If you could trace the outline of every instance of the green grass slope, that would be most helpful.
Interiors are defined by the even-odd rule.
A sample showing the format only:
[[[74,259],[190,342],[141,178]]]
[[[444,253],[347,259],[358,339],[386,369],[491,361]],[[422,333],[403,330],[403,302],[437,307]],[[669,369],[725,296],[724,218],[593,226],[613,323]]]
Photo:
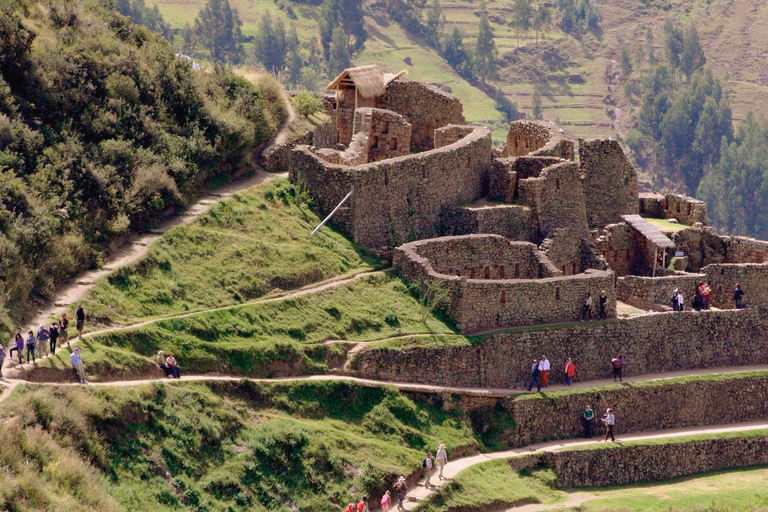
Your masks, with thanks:
[[[339,275],[376,268],[379,264],[337,232],[326,228],[310,239],[309,233],[320,221],[306,205],[296,200],[296,189],[284,179],[277,179],[237,195],[216,205],[208,212],[190,224],[173,229],[152,245],[146,258],[134,265],[117,270],[107,279],[99,281],[94,290],[85,297],[83,304],[96,322],[127,324],[150,318],[235,304],[263,296],[275,290],[288,290]]]
[[[440,403],[419,400],[390,389],[371,389],[338,382],[260,385],[245,381],[240,383],[180,384],[145,386],[133,388],[48,388],[31,385],[18,388],[2,409],[2,427],[8,441],[0,449],[0,464],[4,466],[0,507],[9,510],[150,510],[239,511],[252,510],[321,512],[338,510],[349,500],[376,493],[391,485],[398,474],[410,474],[420,469],[424,451],[445,442],[450,454],[484,449],[462,411],[443,411]]]

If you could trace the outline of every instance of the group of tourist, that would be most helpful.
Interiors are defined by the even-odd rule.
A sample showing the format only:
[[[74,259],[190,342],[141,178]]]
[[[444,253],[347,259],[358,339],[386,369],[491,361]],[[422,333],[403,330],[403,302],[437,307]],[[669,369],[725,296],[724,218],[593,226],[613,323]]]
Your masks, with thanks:
[[[542,387],[548,387],[549,383],[549,375],[551,367],[550,361],[547,359],[546,355],[542,355],[540,359],[534,359],[531,368],[528,391],[532,391],[533,387],[536,386],[539,393]],[[571,357],[567,358],[562,367],[562,371],[566,387],[570,387],[576,372],[576,367]],[[613,373],[614,383],[617,379],[620,383],[623,379],[623,370],[625,363],[621,354],[611,359],[611,365]]]
[[[581,413],[581,418],[584,431],[584,437],[591,439],[594,434],[596,426],[595,423],[596,415],[594,409],[588,404]],[[606,431],[604,439],[606,442],[610,438],[612,442],[615,442],[614,432],[615,424],[615,417],[612,408],[607,408],[605,414],[602,416],[601,421],[606,427]]]
[[[695,289],[694,296],[690,306],[696,311],[709,310],[711,306],[712,296],[712,290],[709,284],[699,281]],[[683,291],[679,289],[675,289],[672,294],[671,301],[671,305],[674,311],[685,311],[685,297]],[[745,292],[739,283],[737,283],[733,296],[734,305],[736,309],[742,309],[745,307],[744,300]]]
[[[64,312],[58,321],[54,321],[47,329],[45,325],[41,325],[35,334],[33,330],[28,331],[26,340],[22,337],[21,332],[16,332],[8,354],[13,360],[14,352],[17,353],[19,364],[24,364],[23,357],[24,351],[26,347],[26,363],[36,362],[36,357],[44,357],[55,354],[56,350],[65,344],[71,349],[69,334],[69,320]],[[70,357],[73,370],[82,384],[87,382],[79,348],[75,348]],[[78,337],[82,337],[84,325],[88,315],[80,304],[75,312],[76,327]],[[4,348],[0,343],[0,378],[2,378],[2,368],[6,355]]]
[[[582,309],[581,320],[582,322],[593,319],[593,312],[594,302],[590,292],[586,292],[582,305]],[[598,299],[597,304],[598,309],[597,314],[597,319],[607,319],[606,309],[607,300],[607,294],[606,290],[602,290]]]
[[[167,357],[162,349],[158,354],[156,361],[160,369],[164,371],[165,377],[174,378],[180,378],[180,368],[178,365],[177,361],[172,353],[169,353]]]

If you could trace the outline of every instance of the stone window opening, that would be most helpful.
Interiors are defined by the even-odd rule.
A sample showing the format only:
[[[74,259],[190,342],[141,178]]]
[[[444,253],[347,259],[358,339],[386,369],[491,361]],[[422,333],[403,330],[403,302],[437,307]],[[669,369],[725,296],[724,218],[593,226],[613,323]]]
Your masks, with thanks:
[[[484,270],[484,278],[486,279],[490,279],[491,274],[490,269],[487,265]]]
[[[390,141],[390,150],[395,151],[398,149],[398,140],[396,137],[392,137]]]
[[[423,179],[426,179],[428,177],[428,173],[426,165],[422,165],[421,168],[421,175]]]
[[[498,274],[500,279],[505,279],[505,268],[503,265],[499,267],[499,271]]]
[[[475,269],[473,268],[470,269],[470,274],[469,278],[471,279],[475,279]]]
[[[555,180],[555,188],[559,190],[560,188],[560,182],[559,178]]]
[[[501,293],[500,303],[505,304],[506,302],[506,293],[503,289]]]
[[[560,289],[558,286],[555,291],[555,300],[557,300],[559,301],[561,297],[560,294]]]
[[[389,123],[388,121],[383,121],[381,127],[382,125],[381,132],[382,134],[386,134],[388,133]]]
[[[388,186],[389,184],[389,176],[387,172],[385,172],[384,175],[384,182],[385,186]]]
[[[519,278],[520,274],[520,270],[519,263],[515,263],[514,274],[514,276],[515,278]]]
[[[368,146],[372,149],[378,148],[378,138],[375,136],[371,136],[370,141],[370,146]]]

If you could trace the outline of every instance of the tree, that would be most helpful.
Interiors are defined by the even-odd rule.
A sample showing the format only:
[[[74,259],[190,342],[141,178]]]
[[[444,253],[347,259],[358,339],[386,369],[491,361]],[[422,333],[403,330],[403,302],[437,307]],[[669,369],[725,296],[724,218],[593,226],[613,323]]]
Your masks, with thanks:
[[[547,29],[551,23],[551,14],[549,10],[544,4],[539,6],[533,19],[533,27],[536,32],[536,41],[538,45],[539,32],[543,32],[542,39],[544,39]]]
[[[541,96],[538,88],[535,88],[533,94],[533,99],[532,114],[534,118],[541,121],[542,117]]]
[[[533,11],[530,0],[514,0],[513,7],[513,14],[512,25],[516,28],[518,39],[518,47],[519,45],[520,33],[527,35],[532,26],[532,19]]]
[[[348,45],[348,38],[341,27],[336,27],[333,31],[330,52],[329,65],[331,74],[336,75],[351,65],[350,49]]]
[[[648,61],[651,66],[656,65],[657,61],[655,56],[654,45],[654,37],[652,29],[649,27],[647,27],[646,32],[646,40],[648,47]]]
[[[182,43],[181,52],[183,54],[191,54],[194,48],[194,44],[195,34],[189,23],[186,23],[184,27],[181,30]]]
[[[256,59],[271,73],[275,75],[284,68],[288,48],[288,44],[284,26],[282,19],[278,18],[277,22],[273,22],[270,14],[268,11],[260,20],[258,26],[257,33],[254,38],[254,51]]]
[[[485,1],[483,0],[481,4],[479,29],[475,49],[475,71],[481,82],[484,83],[495,75],[498,65],[498,51],[495,44],[493,31],[489,21]]]
[[[303,68],[302,73],[301,81],[304,88],[311,91],[316,90],[318,82],[325,74],[323,67],[323,63],[322,52],[319,46],[318,39],[314,36],[304,43],[308,57],[308,65]]]
[[[442,11],[440,1],[438,0],[433,0],[428,11],[427,10],[426,29],[426,33],[427,39],[432,46],[438,46],[440,41],[440,35],[442,32],[442,28],[445,22],[445,17]]]
[[[244,52],[242,44],[243,37],[241,30],[242,23],[236,10],[232,10],[228,0],[209,0],[200,11],[194,23],[196,36],[201,45],[209,51],[212,60],[231,63],[240,63]]]
[[[285,80],[292,88],[297,88],[302,80],[302,71],[304,64],[301,53],[301,47],[297,32],[295,25],[292,25],[290,32],[287,38],[286,47],[286,60],[285,65],[286,75]]]
[[[682,47],[682,52],[680,58],[680,70],[689,78],[697,70],[705,65],[706,59],[702,48],[700,44],[699,37],[695,26],[692,25],[683,32]]]
[[[367,31],[365,30],[363,4],[360,0],[324,0],[319,23],[321,43],[326,59],[330,59],[331,50],[335,28],[341,28],[343,33],[347,38],[346,46],[349,53],[354,54],[362,50],[367,39]]]
[[[451,67],[456,70],[459,75],[466,78],[471,74],[471,63],[468,52],[464,44],[464,34],[458,27],[454,26],[453,30],[444,37],[442,45],[443,50],[442,55]]]
[[[293,104],[298,114],[306,118],[318,113],[324,112],[324,105],[322,100],[312,94],[303,92],[296,95],[293,99]]]
[[[625,81],[629,79],[633,69],[629,53],[626,46],[622,46],[620,60],[622,72],[622,77]]]
[[[683,50],[683,34],[679,27],[670,19],[666,19],[664,26],[665,50],[667,60],[672,68],[676,69],[680,68],[681,63],[680,60]]]

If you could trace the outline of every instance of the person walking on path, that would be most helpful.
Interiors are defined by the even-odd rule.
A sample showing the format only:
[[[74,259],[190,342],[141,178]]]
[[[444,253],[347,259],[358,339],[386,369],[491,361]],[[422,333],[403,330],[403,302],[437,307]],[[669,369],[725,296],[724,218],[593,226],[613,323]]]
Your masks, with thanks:
[[[175,358],[172,353],[167,356],[166,362],[167,368],[173,377],[179,379],[180,377],[180,369]]]
[[[49,344],[50,332],[42,324],[37,333],[37,339],[36,350],[37,354],[44,358],[45,354],[44,353],[45,349],[49,348]]]
[[[164,351],[160,350],[158,354],[156,361],[160,369],[162,369],[164,373],[165,377],[171,377],[172,375],[166,363],[166,357]]]
[[[679,289],[675,289],[672,294],[671,301],[672,307],[674,311],[679,311],[678,298]]]
[[[76,329],[78,332],[78,337],[82,338],[84,326],[87,316],[85,311],[81,304],[80,304],[76,310],[75,314],[76,324]]]
[[[24,340],[20,332],[16,332],[14,340],[14,344],[11,346],[9,354],[12,360],[13,356],[13,352],[16,351],[19,359],[19,364],[22,364],[22,355],[24,344]]]
[[[677,303],[678,307],[676,311],[683,312],[685,308],[684,305],[684,295],[682,291],[678,291],[677,296]]]
[[[350,502],[344,510],[343,512],[355,512],[355,504],[352,502]]]
[[[36,340],[33,331],[29,331],[27,336],[26,343],[27,363],[31,362],[30,361],[30,355],[31,353],[33,363],[36,361],[35,356],[35,346]]]
[[[734,292],[733,298],[736,309],[743,309],[744,307],[743,300],[745,293],[740,284],[741,283],[737,283],[736,288]]]
[[[548,375],[550,371],[551,367],[550,363],[546,356],[542,355],[539,365],[541,384],[544,387],[548,387]]]
[[[429,488],[433,468],[434,464],[431,452],[427,452],[427,456],[423,461],[423,465],[425,476],[425,481],[424,486]]]
[[[368,501],[367,496],[363,496],[357,505],[357,511],[360,512],[369,512]]]
[[[581,322],[584,322],[588,317],[591,322],[592,318],[592,311],[591,313],[593,303],[591,295],[588,291],[584,298],[582,310]]]
[[[607,303],[607,294],[606,290],[602,290],[599,299],[599,319],[606,319],[607,317],[606,309]]]
[[[591,405],[587,405],[585,409],[582,412],[582,423],[584,430],[584,437],[590,439],[593,437],[595,422],[595,411],[591,407]]]
[[[441,443],[436,454],[436,464],[439,469],[439,479],[442,480],[443,478],[443,471],[444,467],[447,462],[447,451],[446,453],[445,445]]]
[[[623,376],[623,370],[625,363],[621,354],[617,357],[612,359],[611,362],[613,369],[613,374],[614,382],[616,382],[617,376],[620,382],[622,382]]]
[[[381,499],[381,506],[382,512],[390,512],[391,507],[392,503],[391,495],[389,490],[387,490]]]
[[[614,434],[615,418],[611,408],[607,408],[605,414],[602,419],[603,422],[606,426],[606,432],[604,440],[606,443],[610,436],[611,441],[615,442]]]
[[[66,313],[62,313],[59,323],[60,329],[61,344],[62,343],[66,342],[68,348],[72,348],[69,343],[68,328],[69,321],[67,318]]]
[[[60,335],[57,324],[53,322],[49,330],[50,338],[50,354],[54,356],[56,348],[57,344],[57,341]]]
[[[529,384],[528,391],[531,391],[535,383],[536,384],[538,393],[541,391],[541,383],[539,365],[539,361],[534,358],[533,363],[531,370],[531,375]]]
[[[397,495],[398,501],[398,508],[403,510],[404,504],[403,504],[407,489],[406,479],[405,479],[404,475],[401,475],[394,486],[394,489]]]
[[[571,358],[568,358],[564,365],[563,369],[564,377],[565,375],[566,386],[571,386],[572,380],[575,374],[575,366]]]
[[[2,369],[6,356],[6,352],[2,344],[0,344],[0,379],[2,379],[3,378],[2,373]]]
[[[76,347],[74,351],[70,357],[73,368],[77,374],[79,379],[80,383],[87,383],[84,366],[82,363],[80,352],[80,347]]]

